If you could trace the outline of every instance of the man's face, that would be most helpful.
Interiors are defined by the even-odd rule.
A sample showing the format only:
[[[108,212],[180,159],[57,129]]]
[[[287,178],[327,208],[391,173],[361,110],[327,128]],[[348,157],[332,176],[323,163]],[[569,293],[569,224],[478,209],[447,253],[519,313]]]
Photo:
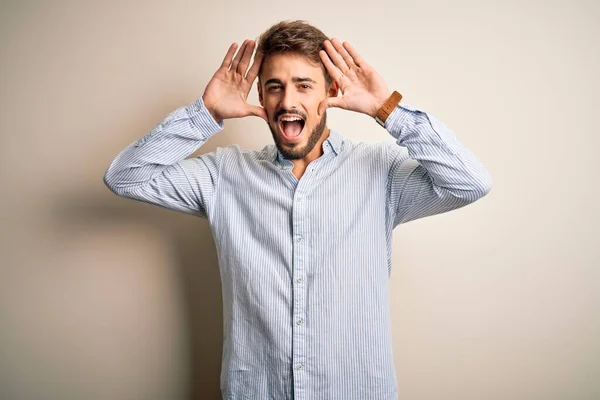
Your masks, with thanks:
[[[288,159],[301,159],[311,152],[321,137],[326,126],[326,112],[319,117],[317,112],[320,102],[325,99],[329,91],[333,95],[337,94],[337,86],[330,88],[326,87],[324,72],[321,66],[314,66],[301,56],[293,54],[276,54],[268,57],[263,63],[258,90],[260,103],[266,111],[269,120],[268,124],[279,151]]]

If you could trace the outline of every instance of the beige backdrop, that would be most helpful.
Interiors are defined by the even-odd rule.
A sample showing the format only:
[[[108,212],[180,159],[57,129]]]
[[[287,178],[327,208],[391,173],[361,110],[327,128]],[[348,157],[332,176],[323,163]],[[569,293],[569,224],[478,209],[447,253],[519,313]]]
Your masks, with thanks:
[[[207,221],[114,196],[103,184],[103,172],[122,148],[144,135],[169,112],[199,97],[231,42],[256,37],[271,24],[283,19],[307,19],[329,34],[350,42],[385,78],[389,86],[403,92],[406,103],[420,107],[443,120],[490,170],[494,184],[490,195],[466,208],[404,224],[395,230],[391,284],[394,351],[401,399],[464,400],[599,399],[600,395],[600,261],[598,179],[595,162],[599,140],[600,3],[596,1],[529,2],[517,1],[310,1],[164,2],[3,1],[0,10],[1,77],[1,140],[0,399],[219,399],[222,322],[221,290],[214,246]],[[258,117],[231,121],[196,154],[234,143],[257,150],[273,141],[265,124]],[[393,139],[366,116],[330,109],[330,124],[352,139],[373,142]]]

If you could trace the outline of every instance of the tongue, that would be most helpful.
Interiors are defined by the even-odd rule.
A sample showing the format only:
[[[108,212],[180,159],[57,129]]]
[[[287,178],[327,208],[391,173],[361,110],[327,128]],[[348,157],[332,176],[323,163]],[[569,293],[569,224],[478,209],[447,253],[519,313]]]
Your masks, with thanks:
[[[283,121],[282,128],[283,126],[283,132],[286,136],[290,137],[294,137],[298,136],[301,132],[302,128],[302,124],[298,121]]]

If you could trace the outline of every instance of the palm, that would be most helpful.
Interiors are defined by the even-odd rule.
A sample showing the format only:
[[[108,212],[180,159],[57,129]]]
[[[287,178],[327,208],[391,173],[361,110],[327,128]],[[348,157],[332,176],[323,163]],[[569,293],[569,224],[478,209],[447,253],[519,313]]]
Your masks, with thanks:
[[[253,82],[257,75],[261,61],[260,54],[256,57],[251,68],[247,71],[249,63],[254,47],[254,41],[245,41],[235,57],[233,57],[237,44],[232,44],[220,67],[216,72],[207,86],[203,95],[203,98],[206,105],[219,119],[236,118],[254,115],[267,119],[265,111],[260,107],[251,105],[247,103],[247,98]]]
[[[235,110],[240,110],[245,107],[248,94],[250,89],[250,85],[246,85],[241,76],[235,72],[219,69],[215,74],[209,83],[206,88],[206,93],[213,94],[218,105],[225,109],[223,111],[231,110],[231,112],[235,112]]]
[[[325,48],[328,52],[322,51],[321,56],[322,60],[330,74],[337,83],[342,93],[340,97],[329,98],[323,101],[320,110],[330,107],[338,107],[367,114],[374,117],[381,106],[390,95],[388,88],[379,74],[346,42],[343,47],[339,40],[334,39],[330,42],[325,42]]]

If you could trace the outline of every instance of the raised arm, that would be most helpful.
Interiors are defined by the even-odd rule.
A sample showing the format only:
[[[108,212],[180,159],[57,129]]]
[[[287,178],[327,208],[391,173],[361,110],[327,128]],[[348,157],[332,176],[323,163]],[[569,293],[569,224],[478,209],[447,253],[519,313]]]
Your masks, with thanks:
[[[399,104],[386,121],[385,128],[396,140],[397,145],[393,145],[388,148],[388,163],[389,167],[388,186],[388,205],[392,215],[394,227],[402,223],[460,208],[474,202],[487,194],[491,188],[491,178],[488,171],[478,159],[456,139],[454,133],[435,117],[406,104]],[[399,146],[407,147],[408,153],[403,149]]]
[[[111,191],[117,195],[206,218],[208,218],[212,205],[212,199],[218,184],[221,148],[214,152],[204,154],[197,158],[185,159],[207,141],[210,137],[223,128],[223,119],[254,115],[267,119],[266,114],[262,108],[247,103],[247,97],[253,82],[257,75],[261,61],[260,55],[255,58],[252,67],[248,68],[255,45],[254,41],[246,40],[235,56],[237,43],[231,45],[221,65],[208,84],[202,97],[187,106],[179,108],[169,114],[144,137],[131,144],[121,151],[111,163],[104,175],[104,182]]]
[[[455,136],[441,121],[416,108],[403,104],[398,104],[385,122],[385,127],[391,135],[395,137],[397,145],[393,145],[388,148],[388,178],[387,183],[388,207],[393,218],[393,226],[416,219],[456,209],[473,202],[487,194],[491,188],[491,178],[488,171],[478,159],[458,141]],[[319,108],[320,113],[328,107],[337,107],[366,114],[374,118],[391,93],[381,77],[356,51],[350,44],[334,39],[324,43],[325,51],[321,51],[321,58],[325,66],[342,91],[342,96],[329,98],[323,101]],[[399,146],[407,147],[408,153],[404,149]]]

